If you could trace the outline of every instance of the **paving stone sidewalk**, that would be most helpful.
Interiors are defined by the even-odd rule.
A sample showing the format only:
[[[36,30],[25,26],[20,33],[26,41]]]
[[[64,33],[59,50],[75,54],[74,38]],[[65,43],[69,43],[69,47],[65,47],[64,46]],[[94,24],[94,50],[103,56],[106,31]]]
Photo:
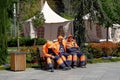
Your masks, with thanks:
[[[17,72],[5,70],[1,70],[0,73],[0,80],[120,80],[120,62],[111,62],[109,63],[101,63],[91,64],[87,64],[87,68],[79,68],[68,70],[69,71],[55,70],[54,72],[50,72],[38,69],[32,68],[28,68],[24,71],[19,71]]]

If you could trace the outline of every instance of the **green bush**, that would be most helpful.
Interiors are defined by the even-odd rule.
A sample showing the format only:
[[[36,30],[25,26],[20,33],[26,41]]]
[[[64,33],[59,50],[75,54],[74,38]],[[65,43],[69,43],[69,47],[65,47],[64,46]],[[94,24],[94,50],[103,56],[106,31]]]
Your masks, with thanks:
[[[25,46],[30,46],[34,45],[34,39],[27,39],[25,43]]]
[[[29,37],[21,37],[20,36],[19,41],[20,46],[30,46],[34,45],[34,39],[30,39]],[[16,47],[17,45],[17,38],[9,38],[7,43],[8,47]],[[41,38],[37,38],[36,41],[37,42],[36,45],[42,45],[47,41],[45,39]]]
[[[26,47],[28,46],[24,46],[19,48],[21,49],[18,51],[21,51],[27,53],[26,56],[26,62],[28,63],[32,63],[37,62],[38,58],[37,60],[38,56],[37,48],[40,46],[34,46]]]
[[[8,39],[7,43],[8,47],[13,47],[17,46],[17,38],[8,38]]]
[[[30,40],[31,40],[29,37],[25,38],[21,37],[20,39],[19,37],[20,45],[21,46],[27,46],[29,42],[31,44]]]
[[[0,45],[0,65],[3,64],[7,63],[6,62],[6,59],[8,55],[7,48],[5,45],[3,46]]]
[[[90,53],[88,49],[89,49],[88,46],[83,46],[81,49],[81,50],[86,56],[88,60],[91,59],[93,59],[93,54]]]
[[[42,38],[37,38],[37,42],[36,40],[37,44],[38,45],[44,45],[46,42],[46,40]]]

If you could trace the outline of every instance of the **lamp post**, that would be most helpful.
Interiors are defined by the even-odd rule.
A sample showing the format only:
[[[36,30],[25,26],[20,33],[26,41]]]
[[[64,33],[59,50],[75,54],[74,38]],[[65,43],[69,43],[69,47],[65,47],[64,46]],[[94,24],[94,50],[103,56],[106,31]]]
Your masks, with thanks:
[[[19,44],[20,46],[19,41],[19,16],[20,18],[19,9],[19,0],[18,0],[17,5],[17,50],[19,50]]]
[[[13,4],[14,8],[14,13],[13,11],[14,17],[14,37],[16,37],[16,3]]]

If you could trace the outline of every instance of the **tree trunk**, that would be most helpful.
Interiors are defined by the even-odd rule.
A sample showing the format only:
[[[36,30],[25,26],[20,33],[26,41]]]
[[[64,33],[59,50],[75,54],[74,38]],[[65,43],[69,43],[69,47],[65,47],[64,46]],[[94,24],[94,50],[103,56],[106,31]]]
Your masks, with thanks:
[[[106,27],[106,40],[108,43],[109,35],[109,27]]]

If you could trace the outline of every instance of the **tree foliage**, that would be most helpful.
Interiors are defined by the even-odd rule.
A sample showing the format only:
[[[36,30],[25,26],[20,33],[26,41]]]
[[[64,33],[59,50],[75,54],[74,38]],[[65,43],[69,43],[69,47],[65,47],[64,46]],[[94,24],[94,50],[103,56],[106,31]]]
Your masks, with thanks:
[[[8,17],[8,12],[7,11],[10,4],[10,0],[0,0],[0,19],[1,17],[0,21],[0,25],[1,23],[0,28],[0,65],[5,63],[6,62],[7,54],[8,56],[7,47],[7,36],[6,32],[8,25],[9,18]]]
[[[41,26],[45,23],[45,21],[43,13],[37,12],[32,20],[34,26],[35,32],[35,36],[37,36],[37,28]],[[36,39],[34,39],[34,45],[36,45]]]
[[[34,16],[36,13],[37,12],[39,11],[40,13],[41,7],[41,0],[20,0],[20,22],[22,22]]]
[[[74,20],[75,28],[74,26],[75,33],[75,37],[77,41],[79,44],[80,46],[80,44],[85,42],[85,35],[86,37],[85,32],[86,34],[85,29],[83,18],[83,16],[84,16],[89,13],[91,18],[88,20],[93,21],[99,21],[99,24],[102,25],[103,23],[108,30],[108,27],[112,25],[114,23],[120,23],[120,11],[119,13],[120,9],[120,0],[47,0],[47,1],[49,5],[53,10],[59,14],[64,13],[69,15],[73,15],[71,16],[76,18],[74,18],[75,22]],[[20,21],[22,22],[32,17],[37,13],[35,12],[39,12],[41,8],[41,0],[20,0]],[[16,1],[18,0],[13,0]],[[12,14],[11,12],[10,14]]]
[[[112,25],[114,23],[120,23],[120,14],[119,9],[120,11],[120,5],[119,7],[120,3],[120,0],[101,0],[101,5],[103,6],[103,10],[104,10],[108,17],[111,21]]]
[[[42,8],[41,1],[42,0],[20,0],[20,19],[22,22],[32,17],[38,12],[40,12]],[[48,4],[50,5],[53,10],[59,14],[59,13],[63,13],[64,11],[64,5],[62,1],[63,0],[47,0]]]
[[[34,27],[36,28],[43,25],[45,22],[44,16],[43,13],[37,12],[32,20]]]
[[[65,11],[65,7],[63,1],[64,0],[47,0],[47,1],[49,5],[52,9],[53,10],[58,14],[64,13]]]
[[[104,24],[107,29],[107,37],[106,37],[108,41],[108,28],[114,23],[119,23],[120,18],[119,13],[120,12],[116,10],[119,10],[119,5],[120,1],[117,0],[75,0],[76,9],[76,13],[77,13],[75,16],[74,24],[75,26],[74,28],[75,32],[75,36],[77,40],[77,41],[79,44],[80,46],[83,43],[85,43],[85,35],[86,37],[85,32],[86,34],[85,29],[84,23],[83,16],[89,13],[90,17],[89,20],[95,22],[93,21],[98,21],[100,25]],[[116,2],[118,1],[118,3]]]

